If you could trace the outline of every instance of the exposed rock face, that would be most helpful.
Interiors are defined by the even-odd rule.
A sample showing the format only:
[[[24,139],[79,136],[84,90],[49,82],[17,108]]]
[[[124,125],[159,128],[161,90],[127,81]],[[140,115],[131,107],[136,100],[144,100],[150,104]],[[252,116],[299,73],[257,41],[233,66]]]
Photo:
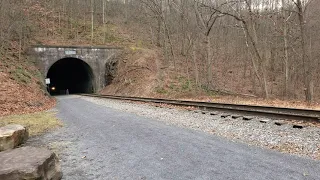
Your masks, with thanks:
[[[59,180],[62,178],[62,174],[59,162],[56,155],[52,152],[44,148],[28,147],[22,147],[13,150],[9,150],[0,152],[0,179],[3,180]]]
[[[29,134],[27,128],[24,127],[20,125],[6,125],[8,126],[0,127],[0,152],[8,149],[12,149],[16,147],[25,142],[28,138]]]

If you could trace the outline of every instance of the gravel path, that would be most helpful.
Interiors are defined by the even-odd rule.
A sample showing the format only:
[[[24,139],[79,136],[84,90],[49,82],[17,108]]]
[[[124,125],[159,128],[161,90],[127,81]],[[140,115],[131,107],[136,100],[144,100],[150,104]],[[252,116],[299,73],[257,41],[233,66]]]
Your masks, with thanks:
[[[183,127],[191,127],[197,130],[210,125],[211,132],[214,128],[216,134],[223,134],[241,127],[234,121],[234,125],[228,124],[229,120],[213,120],[212,116],[193,113],[181,110],[156,108],[151,106],[111,100],[101,100],[93,98],[74,96],[60,96],[58,100],[58,117],[65,123],[64,127],[58,130],[30,140],[27,145],[45,145],[58,153],[61,160],[65,179],[78,180],[99,179],[97,180],[114,179],[224,179],[300,179],[317,180],[320,176],[320,162],[313,160],[276,152],[229,141],[223,138],[199,131]],[[234,134],[241,133],[247,133],[243,130],[234,130]],[[224,127],[217,131],[218,124]],[[257,123],[257,127],[266,125]],[[268,137],[263,138],[268,141]]]
[[[94,103],[115,109],[136,114],[140,116],[143,116],[161,121],[169,125],[173,125],[181,127],[185,127],[202,131],[220,136],[225,137],[231,140],[270,149],[274,149],[283,152],[320,160],[320,128],[316,127],[305,127],[302,129],[293,128],[293,125],[288,123],[280,126],[273,124],[276,122],[284,123],[284,121],[278,120],[274,120],[265,118],[253,117],[253,120],[247,121],[242,120],[242,118],[234,119],[230,116],[226,118],[221,118],[221,115],[226,115],[216,112],[218,115],[213,116],[208,113],[204,114],[200,111],[195,112],[181,109],[161,108],[146,104],[139,104],[135,103],[134,105],[130,102],[106,99],[87,97],[81,97],[81,98]]]

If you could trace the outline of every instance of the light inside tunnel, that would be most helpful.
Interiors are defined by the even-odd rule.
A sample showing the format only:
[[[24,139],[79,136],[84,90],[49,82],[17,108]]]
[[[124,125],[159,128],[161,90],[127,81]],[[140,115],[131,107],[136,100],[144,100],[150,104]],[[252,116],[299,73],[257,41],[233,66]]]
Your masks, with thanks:
[[[92,70],[90,66],[82,60],[74,58],[65,58],[58,61],[51,66],[46,77],[50,79],[50,84],[48,89],[51,95],[69,94],[82,93],[93,93],[93,86],[94,78]]]

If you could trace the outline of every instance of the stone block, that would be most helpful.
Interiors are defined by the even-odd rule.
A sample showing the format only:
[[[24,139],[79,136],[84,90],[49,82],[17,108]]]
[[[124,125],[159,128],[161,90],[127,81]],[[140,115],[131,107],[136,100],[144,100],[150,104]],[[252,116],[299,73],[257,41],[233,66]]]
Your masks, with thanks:
[[[52,152],[44,148],[29,147],[23,147],[11,150],[0,152],[0,179],[3,180],[59,180],[62,178],[62,174],[59,161],[56,155]]]
[[[28,138],[29,134],[27,128],[24,127],[20,125],[11,124],[13,125],[9,125],[2,127],[0,127],[0,152],[3,151],[10,149],[12,149],[24,143]]]

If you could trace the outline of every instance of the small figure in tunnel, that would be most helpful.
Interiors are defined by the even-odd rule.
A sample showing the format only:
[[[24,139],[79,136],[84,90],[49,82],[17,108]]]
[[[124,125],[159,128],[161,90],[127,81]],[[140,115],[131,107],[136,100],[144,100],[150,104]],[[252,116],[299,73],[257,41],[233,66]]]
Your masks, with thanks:
[[[70,90],[66,89],[66,95],[69,95],[69,91]]]

